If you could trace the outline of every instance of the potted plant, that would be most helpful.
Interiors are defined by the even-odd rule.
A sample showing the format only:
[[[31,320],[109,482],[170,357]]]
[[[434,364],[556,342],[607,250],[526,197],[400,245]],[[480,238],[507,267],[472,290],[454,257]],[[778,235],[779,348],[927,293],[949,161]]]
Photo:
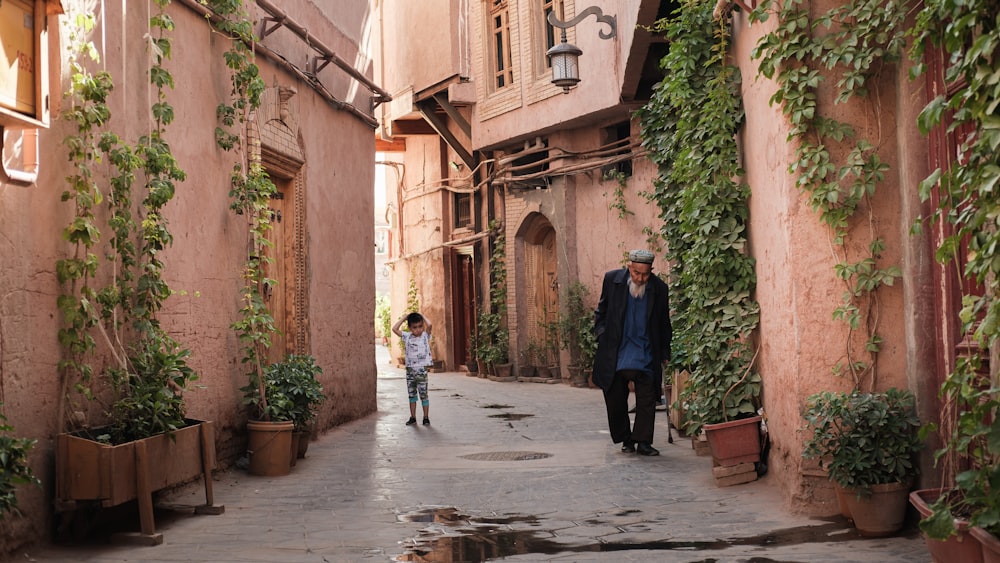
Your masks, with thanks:
[[[316,407],[325,400],[321,384],[316,378],[323,372],[312,356],[291,354],[282,361],[268,365],[265,369],[266,385],[269,392],[288,400],[280,402],[288,407],[288,413],[281,413],[282,417],[287,416],[293,424],[292,448],[297,458],[303,458],[307,450],[310,433],[310,425],[316,414]]]
[[[844,490],[843,499],[860,535],[873,537],[889,535],[902,528],[910,485],[919,472],[914,458],[923,445],[918,433],[920,426],[915,407],[915,399],[911,391],[891,388],[883,392],[824,392],[808,397],[803,416],[812,434],[804,443],[804,457],[819,460],[820,466],[828,471],[829,479]]]
[[[547,377],[552,378],[560,379],[561,377],[559,366],[559,352],[560,348],[559,327],[558,320],[547,320],[540,323],[544,338],[543,337],[542,351],[540,365],[544,365],[547,369],[548,373]],[[547,310],[543,308],[543,314],[546,319],[551,318],[551,313]]]
[[[489,231],[496,233],[492,252],[489,260],[491,281],[490,290],[490,310],[480,314],[477,320],[477,329],[480,345],[476,356],[497,376],[505,379],[510,377],[512,367],[509,361],[509,333],[506,322],[507,303],[505,237],[497,220],[492,220],[489,225]]]
[[[467,374],[470,376],[478,376],[479,368],[477,354],[479,343],[478,337],[476,332],[474,329],[469,332],[466,362]]]
[[[542,365],[540,359],[542,351],[541,347],[535,339],[529,339],[528,345],[521,352],[521,364],[519,367],[519,376],[524,377],[548,377],[548,369],[547,365]]]
[[[251,408],[250,417],[247,423],[248,439],[249,472],[254,475],[269,476],[288,475],[291,467],[292,436],[294,428],[295,403],[273,384],[272,374],[276,371],[280,374],[286,370],[280,362],[263,367],[259,373],[251,371],[248,384],[241,388],[243,395],[243,403]]]
[[[571,284],[567,290],[560,308],[559,333],[562,348],[568,351],[570,356],[570,364],[567,368],[570,374],[570,383],[576,386],[586,386],[589,375],[588,370],[592,371],[593,363],[597,342],[593,332],[594,328],[594,310],[586,306],[586,300],[589,294],[589,290],[582,282],[576,281]]]
[[[941,420],[945,428],[944,446],[935,453],[936,461],[945,465],[945,484],[944,488],[919,490],[910,495],[911,502],[922,516],[920,527],[925,536],[929,550],[935,561],[956,560],[970,560],[978,551],[985,561],[1000,561],[1000,496],[996,493],[1000,480],[1000,456],[997,452],[998,446],[997,414],[1000,410],[1000,398],[987,370],[980,369],[981,359],[976,355],[960,357],[955,370],[943,382],[940,392],[944,405],[942,412],[952,414],[954,418]],[[928,424],[922,431],[929,432],[939,429],[936,424]]]
[[[109,72],[91,75],[81,57],[91,49],[77,41],[87,34],[75,35],[69,46],[73,80],[67,117],[77,128],[66,142],[74,169],[61,199],[75,203],[75,217],[62,233],[75,247],[70,257],[57,261],[57,276],[65,291],[58,301],[64,321],[58,337],[66,352],[60,363],[62,382],[58,418],[68,431],[56,435],[56,511],[72,511],[81,503],[99,503],[107,508],[132,500],[138,500],[142,542],[160,543],[163,536],[154,532],[152,492],[202,476],[205,482],[206,502],[198,512],[219,514],[223,509],[213,505],[211,470],[216,466],[213,424],[185,418],[183,391],[197,376],[187,363],[190,352],[162,329],[156,315],[173,292],[164,280],[163,250],[173,242],[162,210],[185,177],[164,138],[173,110],[166,101],[165,88],[174,83],[163,63],[170,53],[172,22],[165,17],[166,3],[158,2],[159,12],[149,19],[154,53],[149,73],[157,101],[148,133],[131,146],[106,128],[110,114],[106,99],[113,86]],[[70,404],[72,388],[80,397],[100,403],[109,425],[87,427],[87,406]],[[106,199],[92,167],[99,154],[108,159],[111,176]],[[99,216],[107,217],[110,250],[103,260],[92,252],[102,229]],[[96,339],[103,338],[107,354],[97,355]],[[111,280],[105,288],[92,285],[101,278]],[[138,178],[144,181],[133,199],[133,186]],[[86,29],[94,21],[76,20]],[[107,208],[103,214],[94,211],[103,203]],[[108,365],[90,365],[107,360]]]
[[[746,360],[744,356],[749,352],[744,341],[734,341],[729,349],[713,349],[703,346],[702,351],[706,356],[689,379],[689,385],[682,396],[688,418],[686,428],[696,440],[699,431],[703,431],[715,465],[727,467],[759,462],[762,448],[760,426],[763,417],[758,412],[760,388],[760,376],[752,371],[754,359]]]

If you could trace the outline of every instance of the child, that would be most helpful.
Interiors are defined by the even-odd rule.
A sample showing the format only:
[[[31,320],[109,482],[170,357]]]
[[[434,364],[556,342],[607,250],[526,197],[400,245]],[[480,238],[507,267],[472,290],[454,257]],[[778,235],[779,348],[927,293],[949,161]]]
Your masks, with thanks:
[[[410,414],[406,425],[412,425],[416,423],[416,403],[418,394],[423,408],[423,425],[429,425],[429,403],[427,389],[428,369],[433,363],[431,354],[430,343],[431,323],[419,313],[413,312],[400,318],[392,328],[393,333],[400,337],[404,343],[406,377]],[[407,322],[408,331],[399,330],[403,321]]]

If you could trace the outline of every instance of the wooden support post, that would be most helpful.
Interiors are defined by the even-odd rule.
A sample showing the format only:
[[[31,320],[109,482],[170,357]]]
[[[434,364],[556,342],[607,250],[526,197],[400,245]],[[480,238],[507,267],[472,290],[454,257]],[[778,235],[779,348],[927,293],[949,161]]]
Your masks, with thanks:
[[[149,471],[149,459],[145,441],[141,440],[135,442],[134,449],[135,453],[136,487],[136,496],[139,510],[141,534],[116,534],[116,539],[125,543],[131,543],[145,545],[160,545],[163,541],[162,534],[155,533],[154,511]]]
[[[201,430],[201,453],[203,473],[203,477],[205,488],[206,504],[194,507],[196,514],[205,514],[216,515],[223,514],[225,509],[224,505],[215,506],[214,501],[212,470],[215,464],[214,453],[214,426],[212,421],[205,421],[200,424]]]

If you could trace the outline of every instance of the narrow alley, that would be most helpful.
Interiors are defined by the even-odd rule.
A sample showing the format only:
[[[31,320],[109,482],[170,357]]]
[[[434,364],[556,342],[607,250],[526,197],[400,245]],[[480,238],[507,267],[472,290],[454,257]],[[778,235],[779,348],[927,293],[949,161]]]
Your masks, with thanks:
[[[236,467],[216,475],[215,502],[225,505],[225,513],[217,516],[157,510],[157,525],[165,540],[159,547],[136,547],[109,543],[54,546],[24,554],[18,561],[145,562],[211,561],[215,562],[500,561],[839,562],[929,562],[927,549],[912,524],[897,538],[863,539],[841,518],[818,520],[794,516],[784,510],[778,489],[768,476],[750,484],[720,488],[713,482],[710,458],[696,456],[688,439],[678,438],[670,445],[659,417],[655,445],[662,452],[658,458],[624,454],[609,441],[600,391],[534,383],[498,383],[457,373],[433,373],[430,378],[431,426],[407,426],[404,372],[390,365],[385,348],[378,346],[378,413],[329,431],[311,443],[307,454],[286,477],[255,477]],[[198,504],[203,493],[197,483],[159,499],[161,505]]]

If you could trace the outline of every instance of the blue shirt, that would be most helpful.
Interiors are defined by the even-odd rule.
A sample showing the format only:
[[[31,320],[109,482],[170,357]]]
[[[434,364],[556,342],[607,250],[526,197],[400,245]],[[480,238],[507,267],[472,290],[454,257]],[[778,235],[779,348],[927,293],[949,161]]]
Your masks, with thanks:
[[[622,339],[619,347],[616,371],[627,370],[636,370],[651,373],[652,354],[648,337],[646,311],[649,298],[648,292],[641,298],[635,298],[629,292],[627,299]]]

